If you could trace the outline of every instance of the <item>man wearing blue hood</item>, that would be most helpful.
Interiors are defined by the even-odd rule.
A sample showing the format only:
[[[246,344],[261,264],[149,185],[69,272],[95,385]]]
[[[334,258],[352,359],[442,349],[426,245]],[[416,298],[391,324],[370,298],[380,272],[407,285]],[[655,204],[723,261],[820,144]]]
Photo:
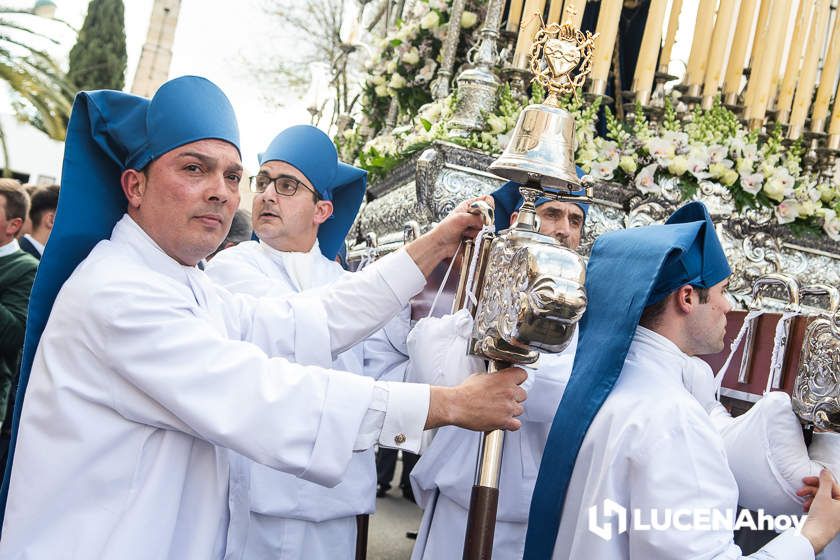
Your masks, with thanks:
[[[334,259],[351,227],[364,198],[366,172],[338,161],[336,149],[327,135],[316,127],[302,125],[290,127],[275,137],[261,157],[259,172],[249,180],[255,195],[252,208],[253,228],[260,240],[246,242],[218,254],[207,266],[207,275],[232,292],[263,296],[293,294],[332,284],[347,274]],[[243,557],[280,560],[323,558],[337,560],[354,558],[356,539],[356,515],[373,513],[375,506],[376,473],[373,449],[355,454],[338,486],[328,488],[250,461],[250,509],[231,512],[232,525],[238,524],[236,517],[243,516],[248,528]],[[402,382],[407,358],[404,352],[398,352],[393,344],[404,345],[409,326],[407,317],[403,312],[382,330],[333,359],[325,347],[308,351],[323,351],[322,361],[329,367],[378,379]],[[319,330],[318,317],[313,315],[306,318],[314,323],[303,328]]]
[[[228,99],[214,84],[199,77],[183,77],[164,83],[151,100],[109,90],[78,94],[68,128],[60,198],[54,229],[33,288],[3,494],[5,501],[0,558],[222,559],[229,529],[228,511],[247,493],[247,473],[230,461],[228,449],[266,465],[326,485],[337,485],[356,450],[399,443],[416,448],[422,430],[450,422],[479,430],[499,426],[517,429],[524,391],[514,384],[525,378],[522,370],[473,377],[456,389],[382,382],[328,369],[326,356],[344,351],[395,315],[424,284],[424,277],[444,256],[452,254],[464,231],[477,228],[480,220],[461,208],[416,243],[320,293],[305,297],[260,299],[231,293],[213,283],[196,265],[225,238],[238,203],[242,169],[236,120]],[[311,332],[308,316],[321,317]]]
[[[499,559],[521,558],[523,553],[530,501],[543,449],[553,417],[571,372],[576,349],[577,335],[576,331],[569,346],[560,354],[542,354],[538,362],[528,369],[529,377],[523,385],[531,396],[524,406],[521,429],[505,436],[499,487],[499,498],[492,556]],[[439,430],[410,475],[416,495],[425,512],[412,556],[412,560],[454,560],[462,558],[474,473],[473,465],[478,453],[479,435],[463,429],[446,427]],[[472,328],[472,319],[465,309],[452,315],[421,320],[409,336],[409,350],[412,357],[409,379],[432,383],[442,383],[433,376],[438,369],[450,379],[459,381],[484,364],[480,359],[463,360],[446,359],[457,354],[465,355]],[[580,244],[589,204],[565,202],[540,197],[535,204],[541,233],[554,237],[563,246],[576,251]],[[496,230],[500,231],[512,225],[523,202],[518,183],[509,182],[494,192]],[[430,356],[440,367],[416,367],[424,356]],[[462,364],[461,376],[453,379],[452,362]]]
[[[705,410],[685,386],[704,365],[696,356],[722,351],[727,311],[726,285],[731,272],[707,210],[700,202],[692,202],[679,209],[662,225],[611,232],[597,239],[588,264],[586,286],[589,304],[580,326],[579,348],[590,350],[576,354],[572,374],[552,424],[532,499],[524,558],[528,560],[597,558],[602,560],[741,559],[741,551],[733,542],[733,528],[723,520],[736,517],[738,489],[728,463],[721,438]],[[823,470],[819,494],[800,532],[792,529],[783,533],[750,558],[773,559],[813,559],[840,529],[840,501],[832,499],[832,475]],[[840,487],[834,484],[834,496],[840,496]]]

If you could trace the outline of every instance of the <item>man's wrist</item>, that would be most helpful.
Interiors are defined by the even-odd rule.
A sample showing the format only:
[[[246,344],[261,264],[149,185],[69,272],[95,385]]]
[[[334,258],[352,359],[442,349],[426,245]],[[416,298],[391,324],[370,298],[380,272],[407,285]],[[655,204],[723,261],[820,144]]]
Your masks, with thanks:
[[[433,229],[405,247],[410,256],[427,279],[437,265],[445,258],[449,256],[446,252],[446,245],[440,241],[439,236]]]
[[[457,402],[457,387],[430,386],[430,390],[429,415],[428,413],[425,429],[432,429],[455,423]]]

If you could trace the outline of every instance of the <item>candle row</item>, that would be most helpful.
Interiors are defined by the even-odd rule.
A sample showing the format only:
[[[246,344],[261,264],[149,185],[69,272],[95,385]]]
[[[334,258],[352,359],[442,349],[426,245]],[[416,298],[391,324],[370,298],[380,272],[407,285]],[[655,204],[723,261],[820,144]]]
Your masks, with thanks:
[[[687,95],[702,98],[703,107],[710,107],[716,95],[722,93],[727,104],[743,101],[744,116],[752,126],[761,126],[769,108],[774,107],[778,120],[789,125],[788,136],[797,139],[802,133],[810,110],[812,131],[822,131],[827,120],[831,95],[837,96],[837,81],[840,70],[840,18],[832,15],[831,0],[700,0],[693,23],[692,41],[684,79]],[[648,13],[631,88],[639,102],[647,103],[652,91],[656,72],[667,72],[678,29],[683,0],[650,0]],[[547,13],[546,23],[568,22],[579,28],[586,0],[510,0],[507,30],[518,32],[513,62],[515,67],[527,69],[529,50],[543,17]],[[598,36],[593,55],[590,91],[597,94],[605,93],[623,5],[623,0],[600,0],[596,32]],[[840,104],[835,102],[828,128],[830,135],[840,135]],[[745,65],[751,68],[746,88],[741,92]]]

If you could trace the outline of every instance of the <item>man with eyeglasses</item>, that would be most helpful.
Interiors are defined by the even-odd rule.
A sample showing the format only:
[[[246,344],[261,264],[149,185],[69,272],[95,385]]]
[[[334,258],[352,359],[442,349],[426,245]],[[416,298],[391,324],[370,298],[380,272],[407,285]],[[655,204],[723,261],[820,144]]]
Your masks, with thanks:
[[[249,180],[253,194],[252,223],[259,240],[246,242],[218,254],[207,266],[207,275],[231,291],[259,296],[299,293],[333,283],[347,274],[334,259],[350,229],[363,200],[365,189],[365,171],[338,161],[334,146],[328,136],[314,126],[304,125],[288,128],[275,137],[261,157],[259,172]],[[250,511],[231,511],[234,526],[242,516],[248,528],[243,558],[290,559],[330,558],[336,560],[354,558],[357,530],[356,516],[374,513],[376,474],[373,449],[355,454],[340,483],[331,489],[250,461]],[[369,338],[335,357],[331,367],[378,379],[403,381],[407,357],[394,346],[404,346],[408,328],[408,315],[403,313]]]

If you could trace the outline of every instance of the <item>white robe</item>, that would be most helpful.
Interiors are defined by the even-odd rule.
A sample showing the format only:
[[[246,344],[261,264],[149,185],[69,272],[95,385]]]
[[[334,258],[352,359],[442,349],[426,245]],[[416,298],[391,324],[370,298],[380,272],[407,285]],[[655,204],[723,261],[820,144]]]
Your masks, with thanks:
[[[355,450],[393,442],[396,434],[406,433],[406,446],[418,447],[428,408],[428,387],[413,385],[403,387],[269,356],[294,356],[298,352],[338,354],[370,334],[406,305],[423,284],[422,274],[403,251],[383,259],[365,271],[338,283],[317,298],[260,299],[232,294],[212,282],[198,268],[181,266],[167,255],[126,215],[115,227],[110,240],[100,242],[61,288],[36,353],[23,409],[0,550],[0,559],[192,559],[221,558],[226,546],[228,503],[246,495],[241,472],[231,471],[227,448],[272,467],[328,486],[339,483]],[[298,325],[312,312],[325,318],[321,331],[305,332]]]
[[[596,508],[603,523],[603,504],[608,498],[626,508],[637,508],[643,511],[672,509],[735,511],[739,492],[728,466],[722,440],[704,409],[686,389],[683,382],[688,368],[697,366],[668,339],[639,326],[616,385],[591,424],[578,455],[570,482],[553,557],[557,559],[641,560],[738,559],[742,552],[733,542],[733,533],[725,528],[714,530],[630,530],[606,540],[589,530],[590,508]],[[751,557],[757,558],[814,559],[813,549],[804,537],[788,530]]]
[[[373,449],[355,453],[338,486],[327,488],[250,461],[250,507],[244,511],[231,511],[232,524],[237,523],[236,517],[241,515],[250,518],[244,550],[240,557],[284,560],[328,557],[334,560],[355,558],[356,515],[372,513],[375,509],[376,469]],[[261,242],[249,241],[223,251],[208,263],[205,271],[214,281],[236,293],[244,293],[259,297],[296,293],[331,284],[348,274],[336,263],[323,256],[317,242],[308,253],[280,252]],[[402,381],[402,376],[395,372],[404,371],[407,357],[394,349],[384,330],[379,330],[365,341],[338,355],[332,363],[333,368],[379,379],[384,375],[390,380]],[[398,320],[406,320],[405,314],[388,323],[395,329],[403,331]],[[229,542],[228,557],[235,558],[241,555],[230,549],[233,543]]]
[[[529,379],[522,386],[528,391],[520,430],[505,434],[499,486],[499,498],[492,556],[501,560],[522,558],[531,498],[544,447],[553,418],[571,372],[577,344],[577,330],[568,346],[560,355],[543,354],[533,368],[528,368]],[[437,434],[412,471],[411,480],[418,503],[425,511],[411,560],[458,560],[462,557],[471,492],[474,482],[476,461],[481,434],[456,427],[443,427]],[[453,351],[466,354],[466,337],[457,340],[464,347]],[[444,355],[445,349],[430,348],[426,351]],[[473,372],[463,371],[460,379]]]

